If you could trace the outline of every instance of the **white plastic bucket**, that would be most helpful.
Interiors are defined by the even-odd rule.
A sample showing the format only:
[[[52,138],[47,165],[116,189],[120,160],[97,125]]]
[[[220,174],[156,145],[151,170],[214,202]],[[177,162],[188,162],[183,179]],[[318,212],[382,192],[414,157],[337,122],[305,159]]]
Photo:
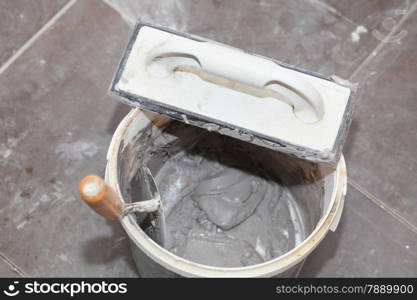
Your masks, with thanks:
[[[155,243],[139,226],[134,215],[127,215],[120,221],[131,240],[133,255],[141,277],[170,277],[174,276],[197,277],[254,277],[297,276],[303,262],[311,252],[315,249],[330,230],[335,230],[339,221],[343,208],[347,182],[346,168],[343,155],[335,168],[317,165],[281,154],[276,153],[278,163],[295,174],[300,174],[299,184],[294,185],[293,192],[298,196],[296,200],[301,202],[301,206],[306,208],[304,214],[312,221],[310,233],[305,240],[286,253],[272,260],[259,264],[245,267],[225,268],[202,265],[177,256]],[[124,202],[130,202],[126,185],[135,175],[137,168],[140,163],[140,152],[145,150],[150,140],[160,134],[172,120],[137,109],[133,109],[121,122],[114,134],[107,155],[106,180]]]

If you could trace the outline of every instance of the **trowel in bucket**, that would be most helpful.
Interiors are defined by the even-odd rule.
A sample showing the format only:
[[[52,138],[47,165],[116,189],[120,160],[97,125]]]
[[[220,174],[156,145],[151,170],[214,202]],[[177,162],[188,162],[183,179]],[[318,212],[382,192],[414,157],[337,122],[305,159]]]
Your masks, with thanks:
[[[202,38],[143,23],[138,23],[128,44],[110,88],[125,103],[167,116],[174,119],[288,154],[313,162],[335,164],[339,159],[351,120],[355,86],[334,76],[328,78],[290,66],[274,60],[251,54],[235,48]]]
[[[100,177],[96,175],[90,175],[86,176],[80,181],[78,189],[81,197],[93,210],[102,216],[110,220],[114,220],[121,219],[129,214],[135,213],[144,214],[140,226],[154,241],[161,245],[164,245],[165,237],[165,217],[160,194],[150,171],[147,167],[140,166],[137,174],[140,178],[139,183],[140,185],[141,195],[145,198],[140,201],[131,203],[123,203],[120,199],[115,191]]]

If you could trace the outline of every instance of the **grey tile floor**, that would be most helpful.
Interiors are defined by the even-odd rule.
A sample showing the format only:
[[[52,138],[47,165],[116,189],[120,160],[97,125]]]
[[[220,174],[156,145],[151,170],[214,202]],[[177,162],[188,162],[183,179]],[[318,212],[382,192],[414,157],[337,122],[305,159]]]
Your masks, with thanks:
[[[417,66],[417,1],[395,0],[350,1],[346,0],[258,0],[168,1],[72,0],[0,1],[0,173],[2,177],[0,184],[0,276],[137,276],[130,252],[127,238],[120,225],[102,220],[79,202],[76,187],[79,179],[89,173],[103,174],[107,147],[116,126],[128,109],[107,96],[107,88],[130,33],[130,27],[138,18],[214,39],[327,75],[334,74],[361,83],[354,118],[344,153],[347,160],[349,183],[345,209],[338,230],[328,236],[306,261],[301,276],[417,276],[417,164],[416,153]]]

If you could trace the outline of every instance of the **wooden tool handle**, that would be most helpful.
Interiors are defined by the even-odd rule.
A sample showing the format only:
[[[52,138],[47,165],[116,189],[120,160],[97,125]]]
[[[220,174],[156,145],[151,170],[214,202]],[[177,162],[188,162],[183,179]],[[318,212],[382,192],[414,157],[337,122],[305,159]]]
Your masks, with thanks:
[[[96,212],[102,216],[107,218],[111,220],[115,220],[121,217],[123,213],[123,204],[119,198],[114,190],[109,186],[108,186],[102,178],[96,175],[88,175],[81,180],[79,184],[79,192],[82,199]]]

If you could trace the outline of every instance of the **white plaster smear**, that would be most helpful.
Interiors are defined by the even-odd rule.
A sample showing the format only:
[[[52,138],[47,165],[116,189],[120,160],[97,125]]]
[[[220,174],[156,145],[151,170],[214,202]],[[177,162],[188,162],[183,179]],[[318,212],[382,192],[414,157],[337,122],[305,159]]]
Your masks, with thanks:
[[[364,26],[360,25],[356,27],[355,32],[354,30],[351,34],[351,38],[352,42],[356,43],[360,41],[360,35],[364,33],[367,33],[368,31]]]

